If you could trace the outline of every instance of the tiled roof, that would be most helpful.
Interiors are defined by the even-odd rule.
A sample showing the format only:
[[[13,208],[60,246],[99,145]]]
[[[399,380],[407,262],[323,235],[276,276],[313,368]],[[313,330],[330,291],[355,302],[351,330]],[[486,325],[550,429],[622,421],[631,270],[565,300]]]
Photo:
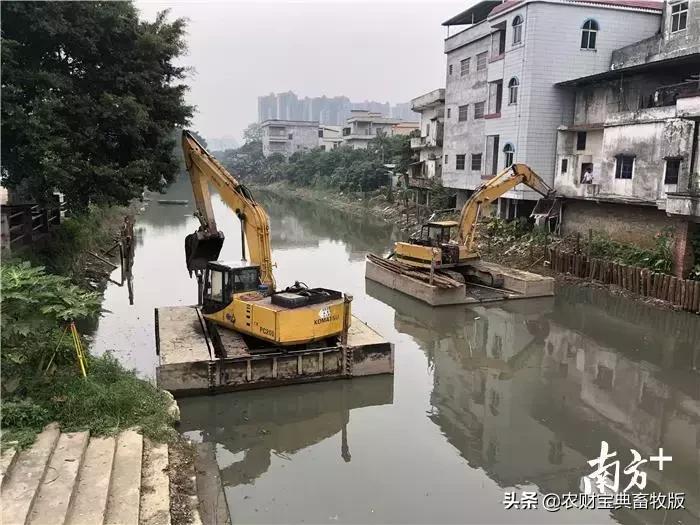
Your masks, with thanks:
[[[621,7],[656,10],[661,12],[663,9],[663,2],[658,0],[566,0],[569,2],[575,4],[595,4],[613,7]],[[496,7],[490,12],[489,17],[511,8],[520,3],[523,3],[524,0],[507,0]]]

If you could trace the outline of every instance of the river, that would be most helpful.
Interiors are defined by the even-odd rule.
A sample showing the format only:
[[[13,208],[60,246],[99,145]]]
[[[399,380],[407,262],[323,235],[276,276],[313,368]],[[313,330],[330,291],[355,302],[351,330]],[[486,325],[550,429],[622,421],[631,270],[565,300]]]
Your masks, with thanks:
[[[431,307],[364,279],[364,256],[367,251],[386,253],[394,237],[391,225],[339,213],[324,206],[266,194],[259,196],[270,216],[276,280],[283,287],[297,280],[354,294],[353,312],[395,344],[395,375],[285,387],[181,400],[181,431],[193,441],[214,441],[233,523],[700,523],[700,318],[687,314],[660,311],[589,288],[561,287],[554,298],[506,302],[489,306]],[[157,198],[193,200],[187,179],[175,183],[165,196],[154,195],[137,221],[137,242],[134,266],[135,305],[129,307],[126,289],[110,284],[105,293],[105,312],[94,335],[93,352],[110,351],[145,377],[154,377],[153,309],[158,306],[194,303],[197,284],[188,278],[184,261],[183,237],[197,228],[190,206],[158,205]],[[581,477],[594,471],[586,462],[599,456],[601,440],[606,440],[621,462],[621,480],[634,448],[645,458],[662,451],[674,459],[660,470],[648,462],[646,492],[685,492],[685,510],[564,510],[557,512],[503,508],[504,491],[580,492]],[[215,198],[218,225],[227,235],[221,259],[241,257],[238,220]]]

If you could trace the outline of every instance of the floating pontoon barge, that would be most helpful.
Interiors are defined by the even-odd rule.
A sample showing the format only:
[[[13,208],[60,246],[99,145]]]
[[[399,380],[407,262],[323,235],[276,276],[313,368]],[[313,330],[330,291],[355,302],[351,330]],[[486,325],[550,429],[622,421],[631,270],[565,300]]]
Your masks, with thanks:
[[[455,272],[431,271],[427,269],[413,267],[397,261],[386,259],[370,254],[366,261],[366,278],[435,306],[478,303],[516,299],[552,296],[554,292],[554,278],[482,261],[475,261],[471,266],[471,271],[498,276],[500,286],[496,287],[467,282],[460,282],[452,277]]]
[[[156,351],[159,357],[156,373],[158,387],[180,396],[277,386],[286,384],[338,379],[381,374],[394,374],[393,346],[369,326],[353,316],[346,343],[338,342],[336,346],[288,350],[283,348],[253,349],[239,333],[205,323],[200,311],[195,306],[159,307],[155,311],[156,339]]]

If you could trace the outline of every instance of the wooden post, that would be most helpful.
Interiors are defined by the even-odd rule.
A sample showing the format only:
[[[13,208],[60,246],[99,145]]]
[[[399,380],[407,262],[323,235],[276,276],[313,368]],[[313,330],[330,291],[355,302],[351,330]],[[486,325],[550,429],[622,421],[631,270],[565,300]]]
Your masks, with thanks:
[[[675,296],[676,283],[676,279],[674,276],[670,276],[669,282],[669,286],[668,295],[663,299],[672,303],[673,303]]]
[[[700,313],[700,281],[695,281],[694,288],[694,298],[692,311],[697,312],[695,313]]]
[[[592,245],[593,232],[592,228],[589,228],[588,235],[587,254],[586,254],[588,259],[590,260],[591,255]]]

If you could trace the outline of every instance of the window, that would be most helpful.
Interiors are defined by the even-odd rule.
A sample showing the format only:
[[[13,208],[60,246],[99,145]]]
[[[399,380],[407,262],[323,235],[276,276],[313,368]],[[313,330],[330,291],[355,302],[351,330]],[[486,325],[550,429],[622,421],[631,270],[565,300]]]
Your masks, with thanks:
[[[580,182],[583,184],[593,184],[593,163],[582,163],[581,166]]]
[[[564,174],[568,172],[568,160],[567,158],[563,158],[561,161],[561,167],[560,171],[563,175]]]
[[[664,184],[678,184],[678,175],[679,175],[681,159],[679,158],[670,158],[666,160],[666,166],[665,173]]]
[[[460,61],[460,76],[466,76],[469,72],[470,60],[471,59],[467,58]]]
[[[634,156],[628,155],[617,155],[616,160],[615,179],[630,179],[632,178],[634,162]]]
[[[289,133],[288,135],[288,139],[291,140],[293,139],[293,133]]]
[[[464,154],[459,154],[457,155],[456,156],[456,169],[459,170],[464,170],[465,168],[465,159],[466,155]]]
[[[430,124],[429,121],[426,125],[426,131],[425,136],[429,137],[430,135]]]
[[[599,28],[598,23],[594,20],[590,19],[585,21],[582,27],[581,48],[584,49],[596,49],[596,38]]]
[[[326,150],[326,146],[325,145],[321,145],[320,148],[321,151],[325,151]]]
[[[505,156],[505,167],[510,167],[514,162],[514,155],[515,151],[514,146],[510,143],[506,143],[503,149],[503,152]]]
[[[318,136],[319,138],[323,138],[323,128],[320,128],[318,131]]]
[[[487,62],[488,52],[482,52],[484,53],[477,54],[476,57],[477,61],[477,65],[476,67],[477,71],[486,69],[487,65]]]
[[[522,43],[522,34],[523,20],[522,16],[519,15],[514,18],[512,22],[513,32],[513,39],[512,44],[515,45]]]
[[[512,105],[517,104],[519,82],[517,78],[514,77],[510,79],[508,84],[509,94],[509,104]]]
[[[448,163],[448,156],[446,153],[444,156],[444,163],[447,167]]]
[[[480,153],[478,154],[472,154],[471,157],[471,170],[474,171],[481,171],[482,159],[482,154]]]
[[[479,102],[474,104],[474,119],[480,119],[484,117],[484,110],[485,102]]]
[[[681,1],[671,5],[671,31],[674,32],[686,29],[687,27],[688,1]]]
[[[447,108],[447,118],[449,119],[451,116],[451,108]]]
[[[347,136],[351,134],[351,128],[349,127],[344,127],[342,131],[343,136]]]
[[[459,110],[458,116],[458,120],[459,122],[466,121],[468,117],[468,105],[461,105],[463,106],[459,106],[458,110]]]
[[[501,106],[503,95],[503,80],[498,81],[489,83],[488,98],[489,96],[488,107],[488,114],[493,115],[500,114],[501,110]]]
[[[448,74],[451,76],[453,72],[453,66],[451,63],[448,67]]]
[[[577,135],[576,146],[576,150],[580,151],[586,149],[586,145],[587,133],[585,132],[578,132]]]

